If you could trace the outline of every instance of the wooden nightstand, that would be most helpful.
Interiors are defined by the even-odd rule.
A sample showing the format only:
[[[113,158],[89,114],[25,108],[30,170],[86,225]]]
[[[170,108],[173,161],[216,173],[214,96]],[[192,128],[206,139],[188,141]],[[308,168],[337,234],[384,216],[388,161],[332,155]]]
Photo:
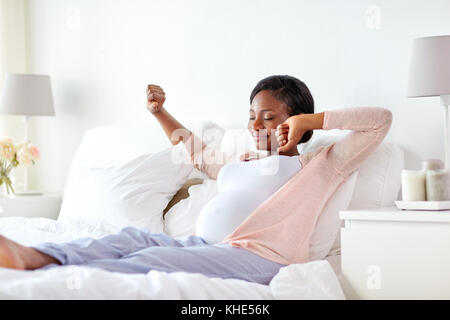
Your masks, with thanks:
[[[396,206],[383,208],[360,210],[346,210],[340,212],[340,218],[345,220],[345,227],[341,229],[342,271],[342,282],[344,291],[348,299],[450,299],[450,211],[408,211],[400,210]]]
[[[0,197],[0,217],[9,217],[13,216],[34,218],[38,217],[54,219],[57,219],[61,208],[62,198],[60,194],[45,194],[38,196],[26,196],[4,197]]]

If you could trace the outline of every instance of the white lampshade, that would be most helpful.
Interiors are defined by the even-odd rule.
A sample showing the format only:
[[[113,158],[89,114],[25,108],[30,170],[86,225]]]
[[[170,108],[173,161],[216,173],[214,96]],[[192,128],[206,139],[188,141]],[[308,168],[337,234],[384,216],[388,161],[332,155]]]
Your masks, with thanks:
[[[442,36],[423,37],[414,39],[411,60],[408,91],[407,92],[407,97],[418,97],[450,95],[450,35],[444,35]]]
[[[55,114],[53,103],[52,92],[51,88],[50,77],[46,75],[16,74],[7,74],[5,80],[0,98],[0,114],[34,116],[54,116]]]

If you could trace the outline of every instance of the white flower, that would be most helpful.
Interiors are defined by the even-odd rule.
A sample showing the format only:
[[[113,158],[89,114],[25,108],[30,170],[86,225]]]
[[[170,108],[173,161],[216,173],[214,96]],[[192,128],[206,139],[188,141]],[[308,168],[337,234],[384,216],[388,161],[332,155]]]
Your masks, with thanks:
[[[30,166],[32,163],[33,165],[33,159],[31,154],[26,146],[24,145],[18,150],[17,155],[17,159],[20,165],[23,166]]]
[[[8,161],[12,161],[14,158],[16,152],[16,148],[12,139],[8,137],[4,137],[0,139],[0,159]]]
[[[29,166],[35,163],[35,161],[39,160],[40,158],[40,153],[37,147],[31,143],[27,142],[22,142],[24,143],[17,144],[17,160],[19,164],[25,166]]]

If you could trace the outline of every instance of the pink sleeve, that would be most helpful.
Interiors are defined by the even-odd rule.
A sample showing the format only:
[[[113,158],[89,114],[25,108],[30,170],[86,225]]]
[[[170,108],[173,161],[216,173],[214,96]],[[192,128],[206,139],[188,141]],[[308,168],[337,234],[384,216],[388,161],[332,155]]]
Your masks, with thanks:
[[[192,133],[185,143],[183,140],[183,142],[190,157],[191,161],[195,168],[206,174],[211,179],[217,179],[217,176],[220,170],[226,163],[238,161],[238,155],[222,152],[218,150],[213,149],[209,147],[196,135]]]
[[[379,107],[355,107],[351,108],[324,111],[323,130],[329,130],[333,129],[352,130],[348,134],[338,141],[332,144],[328,151],[327,158],[336,171],[342,175],[347,176],[357,169],[362,162],[369,157],[372,152],[379,146],[387,134],[391,126],[392,120],[392,113],[387,109]],[[301,163],[304,165],[324,148],[328,148],[328,146],[323,146],[312,152],[300,156]]]

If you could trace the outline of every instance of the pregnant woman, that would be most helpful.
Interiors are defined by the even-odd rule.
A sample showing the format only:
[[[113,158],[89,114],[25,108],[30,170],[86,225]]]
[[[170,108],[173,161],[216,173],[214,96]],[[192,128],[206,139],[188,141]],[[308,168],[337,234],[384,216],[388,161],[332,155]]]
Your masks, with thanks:
[[[266,284],[275,276],[281,267],[289,264],[309,262],[309,243],[315,224],[327,201],[337,189],[383,141],[392,123],[392,114],[388,109],[377,107],[355,107],[314,113],[314,104],[312,96],[304,83],[292,76],[271,76],[260,81],[251,93],[248,127],[258,149],[266,153],[265,157],[259,158],[251,153],[241,155],[221,153],[210,149],[194,134],[183,126],[164,109],[165,93],[159,86],[149,85],[147,91],[147,108],[154,115],[173,144],[183,142],[194,166],[204,172],[212,179],[217,179],[219,193],[201,210],[195,235],[175,239],[163,234],[155,234],[148,230],[126,227],[119,232],[99,239],[85,238],[62,244],[46,243],[27,248],[0,235],[0,267],[30,270],[52,268],[61,265],[80,265],[127,273],[146,273],[151,270],[170,272],[180,271],[201,273],[210,277],[231,278]],[[298,154],[297,144],[307,142],[316,129],[344,129],[352,131],[337,142],[319,148],[313,152]],[[277,170],[264,171],[260,168],[273,168]]]

